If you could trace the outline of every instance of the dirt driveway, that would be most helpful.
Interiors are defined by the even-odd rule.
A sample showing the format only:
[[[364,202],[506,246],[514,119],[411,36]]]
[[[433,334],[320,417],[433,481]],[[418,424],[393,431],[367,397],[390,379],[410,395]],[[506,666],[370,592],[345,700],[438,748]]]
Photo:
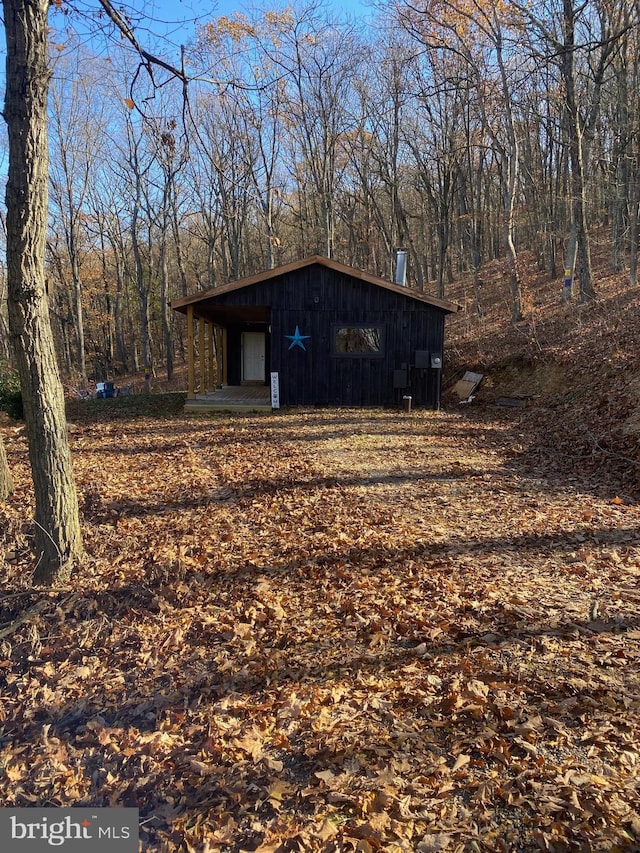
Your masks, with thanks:
[[[53,593],[41,616],[6,640],[3,801],[138,805],[144,820],[144,850],[393,851],[640,850],[638,791],[640,768],[640,508],[615,495],[595,495],[588,480],[555,478],[553,470],[527,466],[527,439],[516,416],[303,410],[269,416],[85,422],[71,435],[90,561],[80,585]],[[25,594],[28,489],[24,442],[17,434],[6,441],[18,484],[17,500],[3,507],[6,593]],[[18,616],[16,598],[5,599],[1,622]]]

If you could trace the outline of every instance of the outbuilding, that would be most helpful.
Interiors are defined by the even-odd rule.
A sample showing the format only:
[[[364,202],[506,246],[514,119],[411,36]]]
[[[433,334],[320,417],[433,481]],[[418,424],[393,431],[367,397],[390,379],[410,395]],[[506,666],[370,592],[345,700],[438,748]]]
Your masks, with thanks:
[[[171,307],[187,316],[189,374],[187,407],[202,407],[224,397],[224,389],[261,388],[264,401],[270,407],[297,405],[329,405],[373,407],[401,405],[404,398],[412,397],[414,407],[439,408],[446,315],[459,310],[457,305],[317,255],[202,292],[174,300]]]

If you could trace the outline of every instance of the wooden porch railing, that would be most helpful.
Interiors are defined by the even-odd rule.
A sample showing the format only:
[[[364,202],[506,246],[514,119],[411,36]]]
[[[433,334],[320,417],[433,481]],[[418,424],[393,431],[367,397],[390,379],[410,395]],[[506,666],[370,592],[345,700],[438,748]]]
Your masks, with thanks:
[[[188,389],[186,398],[192,400],[196,398],[196,391],[201,394],[205,394],[219,386],[226,384],[226,330],[200,317],[195,317],[192,305],[187,305],[187,312]],[[197,330],[197,347],[196,344],[196,328]]]

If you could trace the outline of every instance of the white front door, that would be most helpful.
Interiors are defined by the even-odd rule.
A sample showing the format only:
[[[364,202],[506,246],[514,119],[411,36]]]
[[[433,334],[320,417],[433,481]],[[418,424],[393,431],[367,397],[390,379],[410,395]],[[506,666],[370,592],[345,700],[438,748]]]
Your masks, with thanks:
[[[265,382],[265,351],[266,337],[264,332],[244,332],[242,335],[242,381],[247,382]]]

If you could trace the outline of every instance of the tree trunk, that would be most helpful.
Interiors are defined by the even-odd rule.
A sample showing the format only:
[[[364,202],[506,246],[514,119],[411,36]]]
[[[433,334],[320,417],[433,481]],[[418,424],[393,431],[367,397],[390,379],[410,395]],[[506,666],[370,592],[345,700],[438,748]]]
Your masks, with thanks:
[[[570,235],[565,256],[564,277],[564,283],[562,301],[567,302],[571,300],[573,296],[573,284],[575,273],[578,245],[577,231],[574,224],[572,223]]]
[[[13,482],[7,459],[3,441],[0,438],[0,500],[4,501],[13,490]]]
[[[515,324],[522,319],[522,286],[518,268],[518,258],[514,240],[515,220],[515,207],[518,190],[519,162],[520,154],[509,79],[503,56],[503,44],[501,26],[495,9],[493,14],[497,61],[500,73],[506,122],[506,134],[509,146],[498,145],[501,161],[501,190],[503,213],[503,243],[508,267],[511,297],[511,322]]]
[[[6,309],[7,289],[6,276],[0,274],[0,360],[9,362],[11,357],[9,346],[9,340],[8,319],[6,315]],[[5,227],[4,216],[0,222],[0,227]]]
[[[581,136],[578,136],[570,141],[570,151],[572,159],[573,187],[573,202],[575,206],[575,222],[577,237],[577,255],[580,299],[584,301],[594,299],[596,294],[593,284],[586,206],[586,199]],[[575,133],[579,129],[575,127]]]
[[[580,297],[583,301],[595,298],[596,294],[593,286],[586,204],[586,184],[583,130],[576,90],[575,49],[575,12],[572,0],[563,0],[565,31],[565,40],[562,46],[561,66],[566,92],[568,144],[571,169],[571,182],[573,213],[573,222],[575,227],[577,242],[577,258],[579,273],[579,285]]]
[[[38,560],[34,580],[40,584],[67,580],[74,563],[82,554],[78,505],[67,438],[64,399],[55,353],[47,300],[44,260],[48,210],[48,166],[47,99],[50,74],[47,40],[49,0],[3,0],[7,50],[7,74],[4,115],[8,127],[9,149],[8,179],[6,188],[8,300],[10,330],[21,381],[30,458],[35,492],[35,550]]]
[[[180,283],[180,291],[181,295],[186,296],[189,291],[189,285],[185,269],[184,260],[184,255],[182,245],[182,236],[179,221],[178,208],[175,193],[172,196],[172,226],[176,257],[176,261]]]
[[[514,149],[509,154],[503,153],[503,181],[502,192],[503,214],[503,243],[508,267],[511,298],[511,322],[515,324],[523,319],[522,302],[522,287],[518,267],[518,258],[514,240],[514,218],[515,200],[517,189],[518,165],[517,147],[514,139]]]
[[[147,284],[145,280],[144,269],[140,247],[138,232],[139,206],[138,195],[134,209],[131,227],[131,234],[132,248],[135,262],[136,280],[139,308],[140,336],[142,348],[142,353],[145,376],[150,376],[152,368],[152,355],[149,296]]]
[[[160,253],[160,302],[162,331],[165,354],[166,372],[167,382],[173,378],[173,342],[171,332],[171,309],[168,296],[169,292],[168,251],[169,216],[168,211],[168,198],[163,199],[161,238]]]
[[[78,366],[83,384],[86,385],[87,381],[86,354],[83,307],[82,300],[82,287],[77,254],[77,245],[74,233],[70,238],[70,255],[73,286],[73,297],[76,331],[77,336]],[[75,231],[75,226],[71,226]]]
[[[630,213],[629,260],[629,283],[636,286],[638,280],[639,228],[640,184],[640,177],[636,174],[637,166],[637,158],[634,158],[634,173],[631,182]]]

